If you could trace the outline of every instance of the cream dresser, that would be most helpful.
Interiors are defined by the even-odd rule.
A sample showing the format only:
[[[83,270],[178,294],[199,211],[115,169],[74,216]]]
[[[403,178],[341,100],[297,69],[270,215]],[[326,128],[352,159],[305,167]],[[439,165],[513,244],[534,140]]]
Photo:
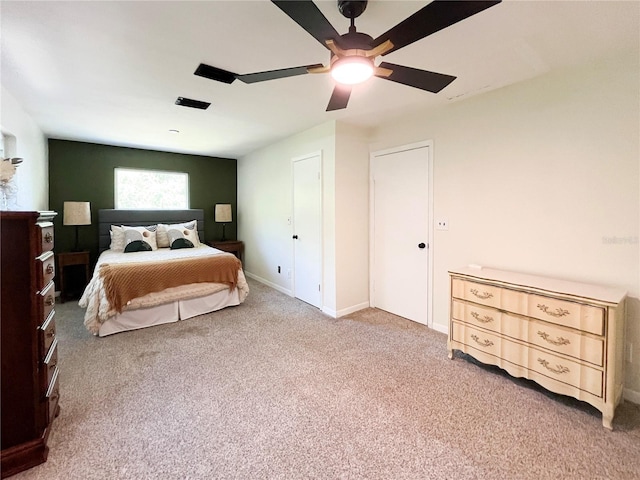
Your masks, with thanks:
[[[570,396],[589,403],[602,412],[604,427],[611,429],[615,410],[622,397],[623,382],[624,320],[625,316],[624,301],[627,292],[616,289],[486,268],[468,267],[450,271],[451,289],[450,322],[448,343],[449,357],[454,359],[454,350],[459,350],[472,356],[481,362],[498,366],[514,376],[533,380],[550,391]]]

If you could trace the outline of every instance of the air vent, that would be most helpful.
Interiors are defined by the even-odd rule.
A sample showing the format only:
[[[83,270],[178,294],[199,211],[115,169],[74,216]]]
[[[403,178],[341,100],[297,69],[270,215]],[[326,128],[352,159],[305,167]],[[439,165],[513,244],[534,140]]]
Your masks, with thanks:
[[[200,64],[194,73],[196,75],[204,77],[213,80],[225,83],[230,84],[236,79],[236,74],[231,72],[208,65],[204,64]]]
[[[175,103],[177,105],[205,110],[212,104],[209,102],[205,102],[197,100],[190,99],[183,97],[178,97]]]

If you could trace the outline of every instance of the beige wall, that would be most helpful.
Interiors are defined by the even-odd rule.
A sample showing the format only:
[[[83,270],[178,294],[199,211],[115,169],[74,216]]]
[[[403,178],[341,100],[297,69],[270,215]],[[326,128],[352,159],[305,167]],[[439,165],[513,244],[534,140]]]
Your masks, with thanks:
[[[11,210],[45,210],[49,209],[48,159],[47,144],[46,139],[42,132],[32,119],[22,108],[14,98],[5,88],[1,87],[0,103],[1,107],[0,118],[1,123],[0,128],[3,134],[13,136],[15,140],[7,151],[10,156],[22,157],[24,161],[20,164],[14,177],[18,188],[16,203],[11,206]]]
[[[292,227],[286,220],[292,216],[292,158],[322,151],[322,209],[322,273],[323,277],[322,308],[328,315],[339,316],[368,306],[368,146],[365,132],[357,128],[330,121],[252,153],[238,160],[238,235],[246,244],[245,269],[247,274],[291,295],[293,286],[288,274],[293,268]],[[281,266],[281,273],[277,274],[277,266]]]
[[[287,222],[292,216],[292,158],[322,151],[323,177],[323,306],[335,311],[335,193],[335,122],[327,122],[252,153],[238,160],[238,235],[246,244],[245,269],[248,274],[288,294],[292,293],[292,282],[287,273],[293,271],[292,226]],[[277,274],[277,266],[281,266],[281,273]]]
[[[441,109],[390,121],[373,132],[370,147],[372,151],[428,139],[434,141],[434,219],[443,218],[449,220],[449,231],[434,231],[434,326],[445,327],[448,314],[448,269],[471,263],[623,288],[629,292],[627,319],[627,340],[633,348],[633,362],[625,364],[627,397],[640,402],[640,247],[638,242],[640,209],[640,66],[636,50],[631,55],[588,66],[551,74],[450,105]]]
[[[336,281],[337,309],[336,316],[341,316],[369,306],[369,160],[368,139],[366,131],[337,121],[336,133],[335,216]]]

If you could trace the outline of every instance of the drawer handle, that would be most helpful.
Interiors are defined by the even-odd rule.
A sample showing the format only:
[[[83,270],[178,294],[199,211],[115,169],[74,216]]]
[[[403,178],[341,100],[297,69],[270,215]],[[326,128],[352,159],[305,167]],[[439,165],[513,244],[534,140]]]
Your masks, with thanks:
[[[53,363],[55,364],[50,365],[49,368],[51,370],[55,369],[57,365],[58,364]]]
[[[487,347],[494,345],[495,344],[491,341],[487,339],[485,339],[482,341],[480,341],[479,337],[476,335],[471,335],[471,338],[477,343],[482,346]]]
[[[556,365],[556,369],[550,366],[548,361],[540,358],[538,358],[538,362],[548,370],[554,373],[559,374],[563,374],[568,373],[570,372],[569,368],[566,367],[559,364]]]
[[[472,310],[471,315],[471,316],[481,323],[488,323],[494,321],[494,318],[490,316],[486,315],[484,317],[480,317],[480,314]]]
[[[49,398],[49,401],[54,401],[58,399],[59,399],[59,392],[56,391],[56,392],[52,394]]]
[[[565,310],[557,307],[555,311],[550,311],[549,307],[543,304],[538,304],[537,307],[538,308],[545,313],[556,318],[565,316],[570,314],[569,310]]]
[[[54,266],[52,264],[48,264],[45,271],[46,271],[47,274],[52,274],[54,271]]]
[[[53,306],[55,304],[55,300],[53,296],[52,295],[48,295],[45,301],[45,305],[49,306]]]
[[[480,293],[477,289],[470,289],[470,292],[478,298],[483,299],[487,299],[493,297],[493,294],[489,292],[484,292]]]
[[[53,239],[53,235],[49,232],[47,232],[44,237],[45,243],[52,243]]]
[[[569,340],[564,338],[565,337],[557,337],[557,339],[556,340],[552,339],[548,333],[542,331],[538,331],[537,334],[543,339],[549,343],[550,343],[557,346],[567,345],[571,344]]]
[[[55,330],[51,330],[47,332],[46,333],[46,337],[50,338],[55,336]]]

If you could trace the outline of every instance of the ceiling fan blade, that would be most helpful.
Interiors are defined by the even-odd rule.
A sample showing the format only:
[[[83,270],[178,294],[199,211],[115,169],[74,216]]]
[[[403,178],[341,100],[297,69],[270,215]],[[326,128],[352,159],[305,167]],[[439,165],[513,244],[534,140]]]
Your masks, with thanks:
[[[197,68],[193,74],[204,77],[213,80],[225,83],[230,84],[237,78],[237,74],[205,64],[201,63]]]
[[[488,1],[481,1],[435,0],[374,40],[372,44],[374,48],[389,39],[393,44],[393,48],[387,51],[383,55],[390,53],[478,13],[499,3],[502,0]]]
[[[312,65],[302,66],[254,73],[240,75],[236,75],[237,78],[245,83],[254,83],[271,80],[307,74],[310,69],[317,69],[324,66],[321,64],[314,64]]]
[[[434,93],[439,92],[457,78],[457,77],[394,64],[383,62],[378,67],[392,70],[391,75],[378,77],[388,80]]]
[[[301,27],[311,35],[326,48],[328,48],[325,41],[329,39],[336,39],[341,38],[339,34],[314,3],[310,0],[299,1],[277,0],[270,0]]]
[[[329,103],[327,107],[326,111],[332,111],[346,108],[349,100],[352,88],[351,86],[341,85],[336,85],[331,96]]]

